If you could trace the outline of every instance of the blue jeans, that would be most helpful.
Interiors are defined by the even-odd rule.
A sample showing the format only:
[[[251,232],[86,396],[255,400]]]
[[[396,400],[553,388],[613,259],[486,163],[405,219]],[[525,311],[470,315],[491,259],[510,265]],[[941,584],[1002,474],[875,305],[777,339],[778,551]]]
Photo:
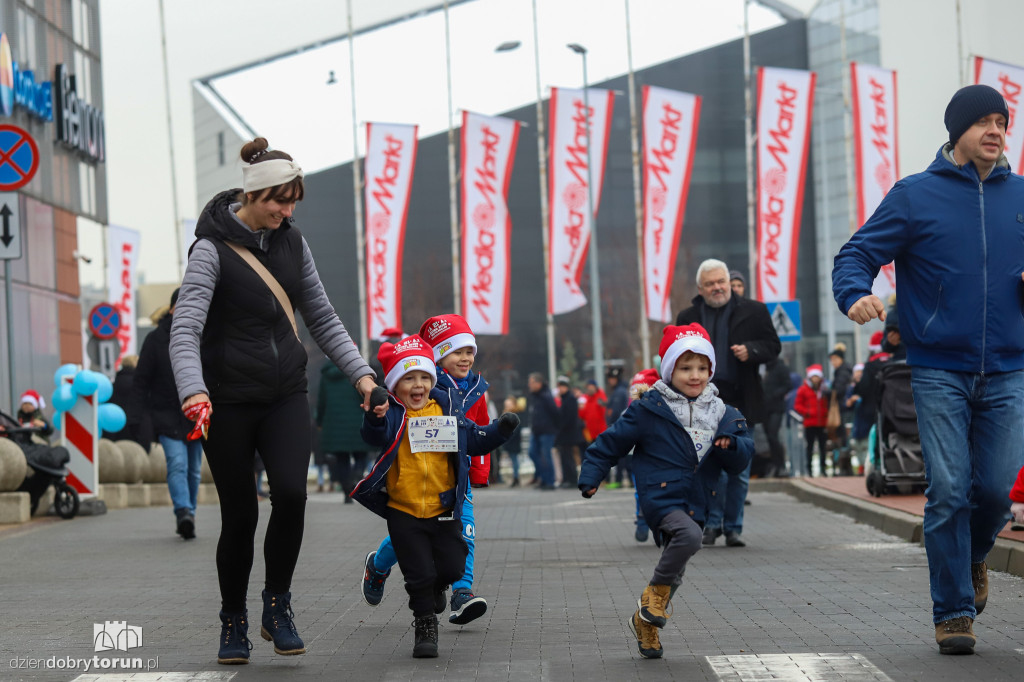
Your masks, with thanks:
[[[752,460],[740,474],[732,475],[721,472],[715,494],[712,498],[705,527],[713,529],[720,529],[725,533],[735,532],[741,534],[743,529],[744,505],[748,491]]]
[[[175,513],[185,509],[194,515],[196,511],[198,491],[201,478],[201,465],[203,451],[201,441],[193,441],[177,440],[161,435],[157,437],[164,450],[167,466],[167,482]]]
[[[920,367],[912,367],[912,386],[928,483],[923,527],[929,570],[934,623],[962,616],[976,617],[970,564],[984,561],[1009,517],[1009,492],[1024,459],[1024,370],[988,375]]]
[[[554,471],[551,451],[554,444],[555,434],[531,434],[529,449],[529,456],[534,463],[536,474],[542,485],[549,486],[554,486]]]
[[[462,578],[451,586],[454,589],[462,588],[471,589],[474,577],[475,523],[472,491],[470,487],[467,492],[462,512],[462,534],[468,549],[464,572]],[[373,562],[375,570],[382,572],[387,572],[398,562],[391,539],[389,534],[379,545]]]

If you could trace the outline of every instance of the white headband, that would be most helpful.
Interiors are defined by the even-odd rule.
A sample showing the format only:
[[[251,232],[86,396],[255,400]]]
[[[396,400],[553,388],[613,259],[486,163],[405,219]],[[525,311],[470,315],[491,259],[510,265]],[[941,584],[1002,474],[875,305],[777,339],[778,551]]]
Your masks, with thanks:
[[[273,159],[243,166],[243,191],[247,193],[285,184],[293,180],[297,177],[301,179],[304,175],[300,166],[294,162],[284,159]]]

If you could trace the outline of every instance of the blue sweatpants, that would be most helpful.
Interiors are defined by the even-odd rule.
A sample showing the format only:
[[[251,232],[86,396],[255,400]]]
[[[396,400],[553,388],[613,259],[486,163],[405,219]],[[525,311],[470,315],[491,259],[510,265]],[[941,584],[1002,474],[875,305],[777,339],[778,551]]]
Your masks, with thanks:
[[[452,589],[471,589],[474,576],[475,523],[472,487],[467,492],[462,512],[462,534],[468,549],[464,572],[461,579],[452,585]],[[388,572],[397,562],[390,535],[383,539],[378,548],[374,560],[374,568],[380,572]]]

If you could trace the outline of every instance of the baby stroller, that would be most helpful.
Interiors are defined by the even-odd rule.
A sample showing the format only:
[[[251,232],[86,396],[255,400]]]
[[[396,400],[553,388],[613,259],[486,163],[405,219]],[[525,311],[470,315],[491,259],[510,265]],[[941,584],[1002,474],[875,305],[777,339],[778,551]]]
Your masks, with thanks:
[[[871,471],[865,480],[869,493],[876,497],[895,492],[907,494],[926,486],[925,469],[911,384],[911,367],[904,362],[890,362],[879,371],[879,411],[875,427],[875,446],[871,453]]]
[[[54,508],[57,514],[64,519],[71,519],[78,513],[80,504],[78,492],[64,480],[68,473],[66,466],[71,457],[64,446],[52,446],[31,442],[31,435],[40,431],[37,427],[19,425],[17,420],[0,411],[0,425],[4,429],[0,435],[8,437],[21,448],[31,471],[18,488],[18,492],[28,492],[30,496],[30,513],[34,514],[44,493],[51,485],[55,488]]]

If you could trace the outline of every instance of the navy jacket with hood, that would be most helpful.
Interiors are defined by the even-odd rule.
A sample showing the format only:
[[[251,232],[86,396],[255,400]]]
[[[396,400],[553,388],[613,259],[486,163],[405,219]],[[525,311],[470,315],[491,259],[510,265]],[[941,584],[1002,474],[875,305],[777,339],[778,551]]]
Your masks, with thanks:
[[[901,337],[910,365],[965,372],[995,373],[1024,369],[1024,285],[1020,276],[1024,269],[1024,177],[1013,174],[1003,157],[983,182],[972,162],[958,167],[949,155],[950,145],[945,144],[927,170],[896,182],[869,220],[857,231],[835,257],[832,277],[834,298],[844,315],[857,300],[871,294],[871,285],[881,266],[895,259]]]
[[[366,443],[381,448],[380,454],[367,476],[358,483],[351,494],[354,499],[375,513],[387,519],[388,496],[385,489],[387,473],[395,460],[400,444],[406,433],[406,407],[389,393],[389,409],[382,419],[370,412],[365,413],[360,433]],[[462,510],[469,484],[470,457],[486,453],[503,444],[507,439],[499,433],[497,421],[482,427],[464,418],[459,420],[459,450],[457,454],[456,487],[443,492],[440,497],[441,504],[447,508],[452,508],[455,520],[461,520]],[[437,401],[445,415],[452,416],[453,392],[451,388],[435,386],[430,392],[429,397]]]
[[[587,448],[579,476],[579,489],[586,490],[597,487],[614,464],[633,449],[632,469],[636,482],[636,489],[643,515],[652,530],[656,530],[664,516],[671,511],[684,510],[703,527],[707,506],[722,470],[732,474],[740,474],[750,462],[754,448],[745,417],[736,409],[728,405],[714,437],[730,436],[735,449],[724,449],[713,446],[703,458],[699,460],[692,440],[660,393],[652,388],[630,404],[620,417]],[[655,532],[655,540],[660,545],[660,534]]]

